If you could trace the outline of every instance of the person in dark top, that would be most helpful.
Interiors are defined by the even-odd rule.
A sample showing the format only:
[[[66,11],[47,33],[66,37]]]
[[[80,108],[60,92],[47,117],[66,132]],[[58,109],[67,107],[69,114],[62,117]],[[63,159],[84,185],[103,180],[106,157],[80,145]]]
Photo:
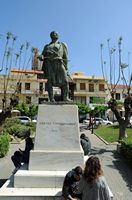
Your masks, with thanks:
[[[80,142],[84,152],[84,155],[89,155],[89,154],[91,150],[91,143],[88,137],[83,133],[80,135]]]
[[[81,198],[81,194],[77,194],[79,182],[81,178],[82,174],[82,168],[79,166],[76,167],[67,173],[66,175],[63,183],[62,194],[63,199],[68,200],[68,199],[71,200],[74,198]]]
[[[30,162],[29,161],[30,150],[33,149],[33,142],[31,137],[27,137],[25,140],[25,144],[26,142],[25,146],[25,150],[24,151],[20,149],[18,150],[20,151],[16,151],[12,157],[11,158],[11,159],[13,162],[16,168],[19,168],[20,167],[22,162],[26,163]]]

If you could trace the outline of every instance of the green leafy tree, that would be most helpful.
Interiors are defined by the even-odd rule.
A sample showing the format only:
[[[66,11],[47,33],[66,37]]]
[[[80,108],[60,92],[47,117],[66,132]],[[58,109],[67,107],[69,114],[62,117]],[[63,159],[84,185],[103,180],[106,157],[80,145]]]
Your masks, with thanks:
[[[77,102],[76,105],[77,105],[79,110],[79,114],[85,114],[89,113],[91,109],[90,110],[89,106],[86,105],[79,102]]]
[[[25,115],[28,116],[28,112],[29,108],[27,104],[23,102],[21,103],[20,103],[16,106],[16,110],[17,108],[21,113],[21,115]]]
[[[32,117],[36,115],[38,111],[38,107],[34,105],[33,104],[29,105],[23,102],[23,103],[18,104],[16,107],[16,109],[18,109],[21,113],[21,115],[25,115],[31,117],[32,118],[34,118]]]
[[[95,106],[95,107],[93,111],[95,117],[97,114],[101,116],[102,118],[102,114],[103,116],[105,112],[108,108],[108,106],[102,105],[99,105]]]
[[[36,114],[37,116],[38,108],[38,107],[32,104],[32,105],[29,106],[28,116],[32,119]]]

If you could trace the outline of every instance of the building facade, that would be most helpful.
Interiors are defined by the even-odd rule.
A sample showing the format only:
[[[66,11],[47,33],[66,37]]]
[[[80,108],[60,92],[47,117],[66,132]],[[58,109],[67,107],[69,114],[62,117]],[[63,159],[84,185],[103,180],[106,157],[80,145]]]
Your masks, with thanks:
[[[48,99],[48,94],[46,90],[45,92],[45,83],[48,81],[45,79],[43,79],[43,71],[31,70],[11,69],[10,75],[9,77],[1,74],[0,77],[0,106],[1,110],[2,108],[10,105],[11,101],[11,99],[15,97],[16,98],[20,101],[18,102],[24,102],[29,104],[32,103],[36,105],[37,105],[43,101],[47,101]]]
[[[25,70],[19,69],[13,68],[15,69],[11,69],[9,76],[8,75],[0,74],[0,109],[5,109],[5,108],[10,106],[11,105],[11,101],[15,98],[19,103],[24,102],[28,104],[32,104],[37,105],[42,103],[46,101],[48,101],[48,93],[46,90],[46,85],[47,79],[44,79],[43,77],[44,72],[40,70]],[[69,95],[72,100],[74,96],[74,84],[71,78],[68,78],[69,86]],[[53,90],[56,101],[61,101],[61,92],[60,88],[57,87],[53,87]]]
[[[76,102],[80,102],[84,104],[93,106],[99,104],[105,104],[106,102],[107,93],[106,90],[106,82],[104,78],[103,77],[91,76],[87,76],[82,72],[76,72],[72,74],[72,78],[75,84],[74,97],[74,101]]]
[[[9,77],[2,74],[0,74],[0,109],[2,109],[3,105],[3,100],[6,101],[6,106],[10,105],[11,98],[15,97],[18,98],[19,102],[32,103],[36,105],[37,105],[45,101],[48,101],[48,94],[46,90],[46,84],[47,80],[43,78],[43,73],[45,72],[38,70],[27,70],[17,69],[13,68],[15,69],[11,69],[10,75]],[[80,102],[94,107],[95,105],[106,104],[111,97],[110,96],[105,79],[102,77],[92,76],[88,76],[86,75],[82,72],[76,72],[71,75],[71,79],[69,82],[69,86],[71,95],[73,98],[75,102]],[[115,96],[116,100],[123,101],[127,93],[127,88],[123,85],[117,85],[116,88]],[[58,88],[54,88],[54,92],[55,96],[60,94],[60,89]]]

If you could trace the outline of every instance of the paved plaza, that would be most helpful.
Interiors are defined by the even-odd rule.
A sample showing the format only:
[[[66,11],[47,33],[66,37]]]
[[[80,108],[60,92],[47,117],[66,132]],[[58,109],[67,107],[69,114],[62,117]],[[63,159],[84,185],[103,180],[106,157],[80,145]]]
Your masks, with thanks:
[[[111,190],[114,195],[114,200],[131,200],[132,198],[132,169],[130,169],[126,163],[125,159],[119,155],[116,151],[117,146],[115,145],[108,145],[106,144],[95,135],[88,131],[83,132],[90,138],[92,145],[92,150],[91,155],[96,155],[100,158],[107,181]],[[24,142],[20,144],[11,144],[10,150],[7,156],[1,159],[0,160],[0,177],[1,183],[10,176],[14,168],[14,167],[10,158],[14,151],[19,149],[19,147],[23,149],[25,144],[24,143]]]
[[[0,187],[4,181],[11,176],[12,173],[14,169],[14,166],[11,160],[11,157],[16,150],[18,150],[18,148],[24,149],[25,143],[26,142],[21,142],[23,143],[16,143],[10,144],[10,149],[8,153],[4,158],[0,158]]]
[[[91,141],[92,145],[92,150],[91,155],[97,155],[100,159],[103,166],[104,173],[109,186],[114,196],[114,200],[131,200],[132,198],[132,169],[129,168],[124,158],[117,153],[116,148],[117,150],[117,145],[108,145],[106,144],[95,135],[90,133],[90,131],[87,131],[85,132]]]

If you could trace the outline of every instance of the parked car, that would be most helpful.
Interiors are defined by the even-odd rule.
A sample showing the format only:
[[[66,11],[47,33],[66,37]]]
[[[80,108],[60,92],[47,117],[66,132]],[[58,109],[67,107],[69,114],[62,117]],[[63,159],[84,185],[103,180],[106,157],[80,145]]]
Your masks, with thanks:
[[[113,125],[113,122],[106,119],[100,118],[99,118],[95,120],[99,120],[101,124],[108,125]]]
[[[92,126],[92,122],[93,122],[93,126],[96,127],[98,127],[101,123],[99,119],[93,118],[89,119],[91,118],[87,118],[86,120],[83,120],[83,123],[89,125],[87,126]]]
[[[89,125],[88,124],[80,123],[79,122],[79,127],[80,131],[88,130]]]
[[[88,119],[84,119],[83,122],[85,124],[90,125],[90,118],[86,118]]]
[[[27,116],[17,116],[14,118],[18,119],[23,123],[31,122],[31,119]]]
[[[130,123],[132,127],[132,115],[130,118]]]
[[[94,117],[96,118],[92,118],[91,120],[93,120],[93,123],[97,125],[103,124],[106,125],[111,125],[114,123],[108,120],[104,120],[103,118]],[[87,118],[89,119],[83,120],[83,123],[86,123],[90,125],[90,119],[91,118]]]
[[[127,127],[130,128],[132,127],[132,118],[131,116],[128,124]],[[119,122],[116,120],[115,119],[113,124],[117,126],[119,126]],[[125,117],[121,117],[124,119],[125,119]]]
[[[32,122],[37,123],[37,116],[34,116],[32,120]]]

